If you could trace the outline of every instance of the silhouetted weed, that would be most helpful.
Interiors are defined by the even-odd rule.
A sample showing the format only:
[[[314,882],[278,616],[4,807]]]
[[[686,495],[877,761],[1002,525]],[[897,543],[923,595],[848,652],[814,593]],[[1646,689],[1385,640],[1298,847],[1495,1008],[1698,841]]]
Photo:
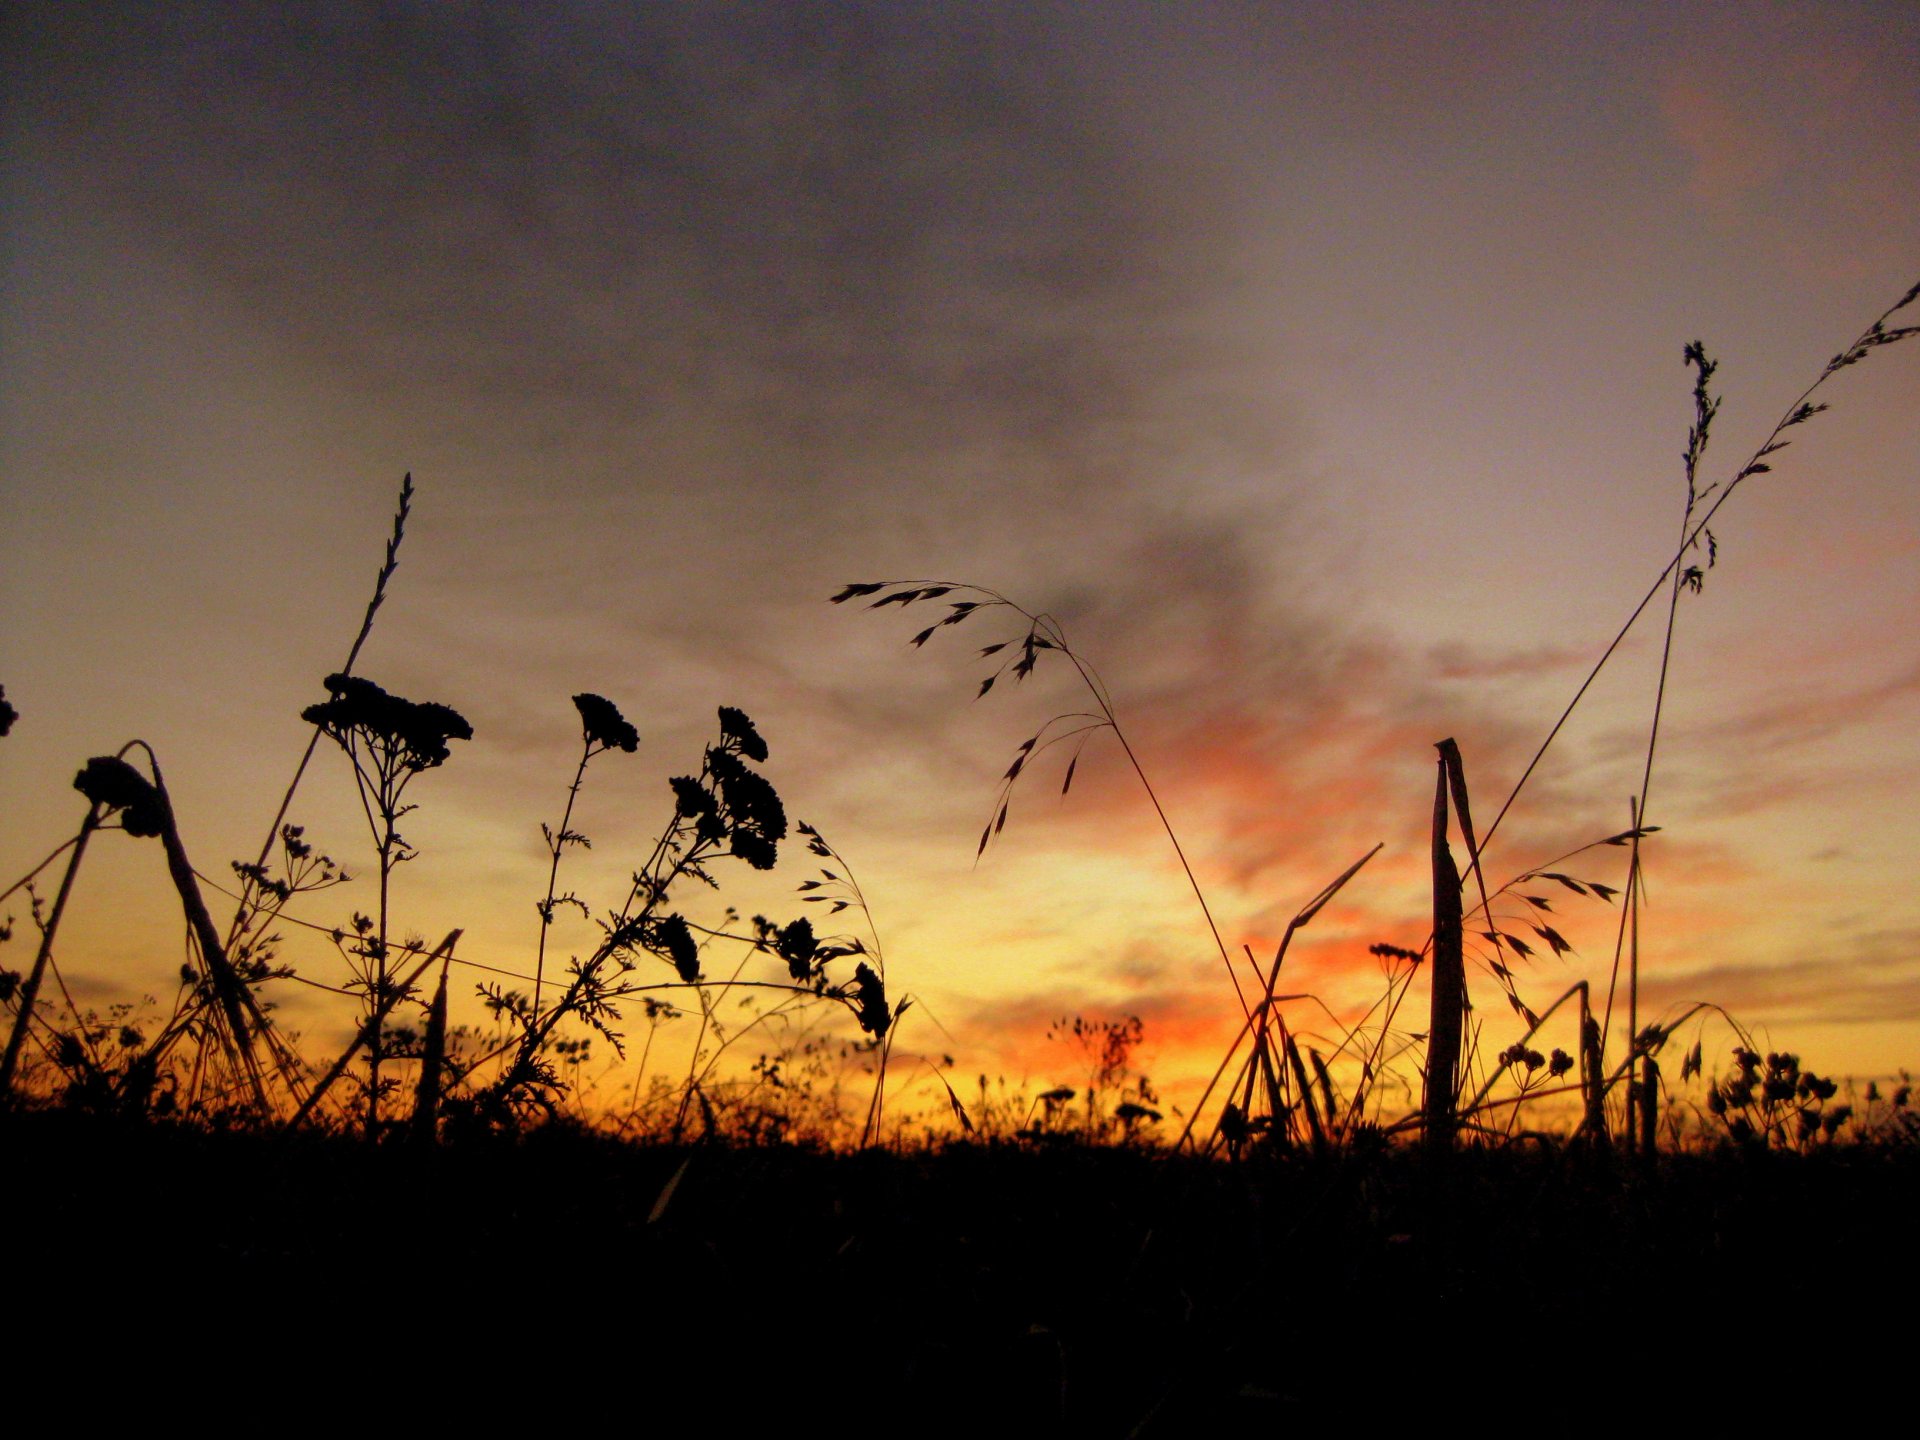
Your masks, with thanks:
[[[416,807],[402,800],[407,787],[418,775],[449,760],[451,740],[472,740],[472,727],[458,712],[440,703],[407,701],[362,678],[336,672],[325,679],[329,700],[305,708],[301,718],[335,741],[349,759],[377,853],[379,891],[375,917],[355,916],[352,932],[335,941],[356,973],[351,988],[361,992],[366,1016],[386,1015],[396,1003],[412,998],[411,987],[394,985],[390,939],[390,882],[394,869],[417,856],[400,835],[398,821]],[[392,1082],[382,1083],[381,1068],[389,1053],[389,1039],[377,1025],[366,1046],[365,1125],[369,1136],[378,1131],[380,1105]]]
[[[1058,745],[1070,748],[1060,788],[1068,792],[1087,740],[1105,730],[1121,745],[1175,851],[1232,983],[1244,1022],[1200,1104],[1207,1105],[1244,1042],[1247,1048],[1236,1079],[1225,1087],[1202,1145],[1238,1156],[1257,1140],[1276,1147],[1307,1143],[1316,1151],[1378,1121],[1368,1110],[1397,1063],[1413,1061],[1424,1095],[1420,1108],[1392,1128],[1422,1130],[1432,1143],[1449,1148],[1460,1129],[1483,1138],[1513,1138],[1523,1104],[1577,1089],[1585,1138],[1599,1146],[1614,1136],[1651,1150],[1658,1138],[1662,1085],[1657,1055],[1685,1019],[1713,1007],[1697,1006],[1679,1019],[1643,1027],[1638,1015],[1641,842],[1660,831],[1646,819],[1681,594],[1700,593],[1721,549],[1710,523],[1743,483],[1771,472],[1771,459],[1791,443],[1786,434],[1829,408],[1811,397],[1837,372],[1920,331],[1887,323],[1920,296],[1917,284],[1832,360],[1789,407],[1750,458],[1725,482],[1705,483],[1701,471],[1720,401],[1710,388],[1718,366],[1698,340],[1684,346],[1683,361],[1693,373],[1693,418],[1682,457],[1685,493],[1677,548],[1665,568],[1581,684],[1484,832],[1475,833],[1462,757],[1453,740],[1442,740],[1433,829],[1433,930],[1421,951],[1375,946],[1374,953],[1392,961],[1385,992],[1357,1021],[1337,1017],[1326,1055],[1291,1032],[1276,1007],[1302,1000],[1326,1010],[1315,996],[1275,993],[1289,939],[1375,852],[1362,857],[1297,914],[1265,974],[1264,992],[1251,999],[1173,825],[1117,717],[1110,691],[1089,662],[1072,648],[1057,617],[1022,607],[994,589],[955,580],[850,582],[829,598],[836,606],[859,600],[872,610],[942,605],[946,613],[913,633],[907,643],[921,649],[945,630],[986,616],[1013,621],[1013,629],[979,648],[977,658],[991,664],[974,695],[982,699],[1004,679],[1023,682],[1047,655],[1058,655],[1076,672],[1096,708],[1053,716],[1016,747],[975,850],[982,855],[1008,821],[1012,792],[1035,760]],[[1629,828],[1522,874],[1491,892],[1482,863],[1486,847],[1565,724],[1639,618],[1664,588],[1669,596],[1666,630],[1640,784],[1632,802]],[[1553,920],[1550,896],[1524,887],[1539,880],[1610,903],[1625,892],[1604,1005],[1593,1005],[1584,981],[1539,1012],[1522,999],[1515,972],[1543,945],[1556,958],[1574,947]],[[1490,947],[1476,956],[1526,1030],[1485,1066],[1463,974],[1470,943]],[[1560,867],[1599,844],[1629,848],[1627,879],[1619,886],[1572,875]],[[1574,1050],[1556,1049],[1551,1061],[1530,1043],[1554,1010],[1577,997],[1579,1010]],[[1419,972],[1430,976],[1431,1010],[1424,1032],[1395,1030],[1394,1018]],[[1609,1032],[1624,960],[1625,1057],[1609,1068]],[[1795,1110],[1800,1142],[1834,1134],[1844,1122]],[[1781,1132],[1775,1115],[1729,1121],[1770,1136]],[[1344,1062],[1351,1077],[1346,1098],[1339,1094],[1328,1061]],[[1468,857],[1464,871],[1453,861],[1449,834],[1457,827]],[[1464,911],[1460,890],[1475,887],[1478,905]],[[1492,1093],[1503,1077],[1512,1080],[1511,1094]],[[1698,1069],[1697,1042],[1682,1079]],[[1192,1138],[1197,1111],[1180,1140]],[[1577,1084],[1558,1083],[1578,1068]]]

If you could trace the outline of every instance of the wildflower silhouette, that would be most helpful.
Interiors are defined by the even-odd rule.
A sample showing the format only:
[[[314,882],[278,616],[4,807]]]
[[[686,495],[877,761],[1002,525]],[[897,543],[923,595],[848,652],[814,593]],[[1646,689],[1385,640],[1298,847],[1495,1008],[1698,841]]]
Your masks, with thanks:
[[[444,763],[450,757],[449,740],[471,740],[473,733],[469,722],[448,706],[429,702],[417,703],[392,695],[372,681],[344,674],[332,674],[324,683],[332,698],[303,710],[301,718],[319,727],[344,748],[359,768],[363,749],[380,774],[408,776]]]
[[[814,973],[814,960],[819,948],[810,920],[801,916],[778,930],[774,942],[774,950],[787,963],[790,975],[797,982],[807,982]]]
[[[742,756],[759,763],[764,763],[768,756],[768,747],[749,718],[741,711],[732,707],[720,706],[718,712],[723,736],[735,741]]]
[[[331,697],[302,711],[302,718],[333,739],[349,757],[379,858],[379,900],[377,921],[356,916],[353,941],[341,949],[355,968],[368,1015],[386,1012],[401,996],[393,995],[390,948],[390,882],[394,868],[415,856],[397,830],[399,819],[414,808],[401,798],[414,776],[443,764],[450,756],[450,741],[472,739],[472,727],[462,715],[444,704],[408,701],[363,678],[336,672],[323,682]],[[368,1047],[366,1130],[370,1138],[377,1135],[384,1039],[377,1035]]]
[[[121,826],[129,836],[152,837],[160,835],[165,825],[165,807],[159,791],[129,763],[116,757],[93,757],[75,778],[74,788],[104,812],[120,811]]]
[[[588,907],[572,893],[557,893],[558,870],[564,850],[570,845],[588,848],[588,837],[571,828],[571,820],[588,764],[596,755],[614,750],[633,754],[639,746],[638,732],[613,702],[589,691],[571,697],[582,722],[582,750],[558,829],[541,825],[550,856],[549,885],[544,899],[538,905],[542,928],[537,950],[532,1008],[538,1014],[545,982],[545,964],[548,935],[558,905],[574,905],[586,913]]]
[[[892,1016],[888,1006],[882,981],[872,968],[862,962],[857,964],[854,979],[848,987],[853,997],[853,1006],[861,1028],[877,1039],[884,1038],[891,1024]]]
[[[566,1088],[548,1057],[561,1022],[571,1019],[589,1026],[620,1051],[621,1004],[641,992],[635,973],[646,956],[665,964],[680,985],[702,986],[701,943],[685,916],[667,910],[668,896],[683,879],[717,887],[709,866],[727,854],[761,870],[772,869],[789,826],[784,806],[773,785],[749,765],[766,760],[768,746],[744,711],[719,707],[720,738],[705,747],[699,775],[670,778],[674,813],[619,908],[598,919],[603,936],[590,955],[570,960],[555,999],[546,1002],[540,992],[541,968],[533,997],[490,984],[479,987],[487,1008],[513,1025],[512,1056],[479,1103],[496,1119],[531,1108],[550,1111],[555,1097]],[[594,694],[573,697],[583,723],[583,758],[573,786],[576,794],[587,759],[605,750],[637,748],[638,736],[613,704]],[[588,910],[576,896],[556,893],[550,876],[550,891],[542,905],[543,939],[557,907],[564,903]],[[562,846],[587,842],[563,822],[559,832],[546,832],[556,868]],[[826,952],[817,947],[809,950],[810,976]],[[788,926],[789,949],[800,951],[800,933]],[[792,974],[796,963],[782,951]]]
[[[618,749],[633,754],[639,745],[639,734],[611,701],[593,693],[581,693],[571,697],[581,717],[589,750],[596,744],[604,750]]]

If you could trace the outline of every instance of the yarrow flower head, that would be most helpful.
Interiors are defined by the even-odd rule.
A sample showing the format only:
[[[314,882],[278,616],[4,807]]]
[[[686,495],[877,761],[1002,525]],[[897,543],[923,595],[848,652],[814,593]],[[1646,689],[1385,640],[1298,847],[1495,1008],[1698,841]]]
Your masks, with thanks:
[[[596,694],[581,693],[573,696],[573,702],[580,714],[588,743],[632,753],[638,749],[639,737],[634,726],[626,720],[612,702]]]
[[[676,797],[677,813],[689,817],[715,814],[717,807],[716,798],[694,777],[676,776],[671,779],[670,783]]]
[[[723,741],[707,749],[706,766],[725,814],[705,813],[702,818],[702,834],[717,838],[724,832],[732,854],[765,871],[776,864],[778,843],[788,835],[788,819],[775,787],[741,758],[765,758],[766,746],[742,713],[722,707]],[[681,814],[696,814],[687,804],[695,797],[682,795]]]
[[[891,1023],[883,982],[873,969],[863,962],[856,966],[855,978],[848,988],[852,993],[858,1021],[862,1029],[877,1039],[884,1038]]]
[[[733,707],[721,706],[718,713],[723,736],[736,742],[740,753],[755,762],[764,763],[768,757],[768,747],[749,718],[745,713]]]
[[[654,928],[650,947],[672,964],[680,980],[686,983],[696,983],[701,979],[698,946],[685,919],[677,914],[670,914],[659,921]]]
[[[780,928],[776,934],[774,950],[787,963],[791,979],[804,983],[812,977],[815,956],[819,948],[810,920],[801,917]]]
[[[398,757],[407,769],[417,771],[437,767],[450,757],[449,740],[473,738],[470,722],[448,706],[429,702],[414,702],[392,695],[371,681],[343,674],[332,674],[324,682],[332,698],[303,710],[301,718],[323,730],[348,749],[356,738]]]

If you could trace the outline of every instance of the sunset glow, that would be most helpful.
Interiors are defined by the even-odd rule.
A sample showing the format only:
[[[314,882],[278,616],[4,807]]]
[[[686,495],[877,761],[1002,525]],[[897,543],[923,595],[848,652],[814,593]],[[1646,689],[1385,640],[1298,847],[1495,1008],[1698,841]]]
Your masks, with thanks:
[[[1376,844],[1384,847],[1294,939],[1280,984],[1288,1026],[1329,1052],[1385,987],[1375,942],[1418,950],[1429,935],[1435,742],[1457,739],[1482,830],[1677,544],[1693,379],[1682,346],[1704,340],[1723,399],[1700,480],[1725,484],[1833,356],[1920,277],[1920,9],[1881,6],[1690,8],[1128,5],[513,8],[19,5],[5,17],[0,402],[0,686],[20,717],[0,746],[0,874],[9,885],[75,832],[74,771],[140,737],[159,758],[194,865],[213,884],[257,851],[365,609],[403,473],[418,489],[395,577],[355,671],[398,695],[455,707],[474,733],[410,787],[394,929],[433,942],[458,927],[455,1019],[483,1025],[478,985],[532,973],[550,850],[582,746],[576,693],[613,700],[641,740],[588,766],[559,880],[600,916],[619,905],[728,705],[751,715],[788,816],[814,825],[858,874],[901,1016],[890,1083],[904,1112],[933,1113],[987,1080],[1030,1093],[1087,1082],[1087,1054],[1048,1029],[1064,1017],[1144,1022],[1136,1061],[1172,1105],[1189,1108],[1241,1027],[1242,1006],[1297,911]],[[1920,1063],[1920,638],[1920,344],[1886,347],[1821,389],[1828,404],[1714,519],[1715,563],[1680,600],[1652,785],[1639,942],[1642,1024],[1708,1001],[1821,1072],[1865,1082]],[[1486,849],[1491,884],[1542,866],[1623,889],[1626,848],[1579,849],[1630,827],[1661,665],[1663,599],[1604,671]],[[165,1008],[183,958],[180,912],[157,846],[112,833],[94,841],[56,955],[77,1006]],[[329,929],[374,906],[367,824],[341,751],[323,744],[288,817],[357,878],[290,911],[276,1019],[319,1055],[335,1054],[359,1021]],[[1017,745],[1091,696],[1060,653],[975,695],[1025,627],[991,608],[909,646],[963,591],[907,606],[827,600],[852,581],[980,585],[1054,621],[1098,675],[1218,922],[1224,960],[1142,783],[1109,732],[1039,754],[1013,787],[1005,827],[975,855]],[[1540,942],[1514,981],[1534,1009],[1613,968],[1622,905],[1539,880],[1495,904],[1521,936],[1546,913],[1573,953]],[[795,888],[820,868],[794,834],[769,874],[728,859],[694,918],[812,915]],[[1521,1033],[1472,942],[1467,977],[1489,1055]],[[631,1004],[624,1067],[601,1046],[577,1080],[617,1104],[649,1029]],[[549,964],[594,947],[595,925],[562,909]],[[27,897],[16,892],[0,968],[32,959]],[[692,1020],[663,1025],[649,1065],[686,1064]],[[1734,1034],[1718,1019],[1685,1030],[1721,1067]],[[1424,1029],[1424,978],[1395,1027]],[[858,1038],[844,1007],[817,1036]],[[716,942],[709,977],[745,957]]]

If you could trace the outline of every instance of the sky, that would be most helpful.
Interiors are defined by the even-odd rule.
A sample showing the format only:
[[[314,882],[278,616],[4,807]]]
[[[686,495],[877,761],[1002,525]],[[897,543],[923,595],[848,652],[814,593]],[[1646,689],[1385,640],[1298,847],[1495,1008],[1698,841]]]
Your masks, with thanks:
[[[1084,1082],[1084,1056],[1046,1035],[1059,1017],[1143,1018],[1142,1063],[1174,1103],[1190,1103],[1241,1017],[1193,894],[1123,753],[1096,736],[1061,798],[1062,754],[1038,759],[993,846],[974,852],[1018,742],[1088,698],[1059,656],[976,701],[991,614],[908,646],[934,614],[827,604],[849,581],[942,580],[982,586],[1054,618],[1101,677],[1233,951],[1267,958],[1298,907],[1376,843],[1383,850],[1294,943],[1284,985],[1351,1019],[1381,988],[1369,943],[1424,941],[1436,741],[1457,738],[1483,826],[1679,539],[1694,339],[1722,363],[1703,483],[1729,480],[1829,359],[1920,278],[1920,13],[1906,5],[1415,5],[71,6],[8,6],[0,91],[0,684],[22,717],[0,747],[0,867],[9,885],[78,825],[72,772],[138,736],[159,755],[195,865],[213,879],[257,849],[366,603],[403,473],[418,489],[398,572],[357,671],[398,694],[459,708],[475,738],[417,783],[395,895],[401,928],[432,939],[459,925],[463,958],[525,972],[555,824],[580,750],[574,692],[613,699],[644,741],[589,768],[563,884],[606,907],[671,812],[667,777],[695,769],[721,704],[753,716],[789,813],[820,828],[862,882],[895,994],[916,996],[896,1052],[1038,1087]],[[1716,518],[1717,565],[1679,607],[1649,812],[1642,1018],[1709,1000],[1821,1071],[1864,1078],[1920,1063],[1920,896],[1912,882],[1920,759],[1920,344],[1885,348],[1822,388],[1830,404]],[[1662,652],[1658,606],[1584,700],[1486,852],[1496,883],[1628,826]],[[114,835],[83,874],[58,954],[82,1004],[168,995],[183,941],[156,854]],[[1534,1008],[1611,966],[1618,909],[1561,891],[1554,914],[1576,952],[1519,972]],[[322,750],[292,812],[352,872],[372,868],[343,756]],[[736,865],[704,905],[791,918],[810,859],[793,844],[771,878]],[[350,1007],[289,985],[281,1021],[328,1045],[352,1027]],[[324,940],[292,939],[287,958],[325,984],[345,977]],[[327,926],[368,905],[366,881],[305,902]],[[1508,1018],[1478,966],[1468,978],[1496,1051]],[[1561,868],[1618,886],[1625,852],[1603,848]],[[1334,1022],[1302,1001],[1288,1023],[1325,1036]],[[26,961],[21,896],[4,964]]]

